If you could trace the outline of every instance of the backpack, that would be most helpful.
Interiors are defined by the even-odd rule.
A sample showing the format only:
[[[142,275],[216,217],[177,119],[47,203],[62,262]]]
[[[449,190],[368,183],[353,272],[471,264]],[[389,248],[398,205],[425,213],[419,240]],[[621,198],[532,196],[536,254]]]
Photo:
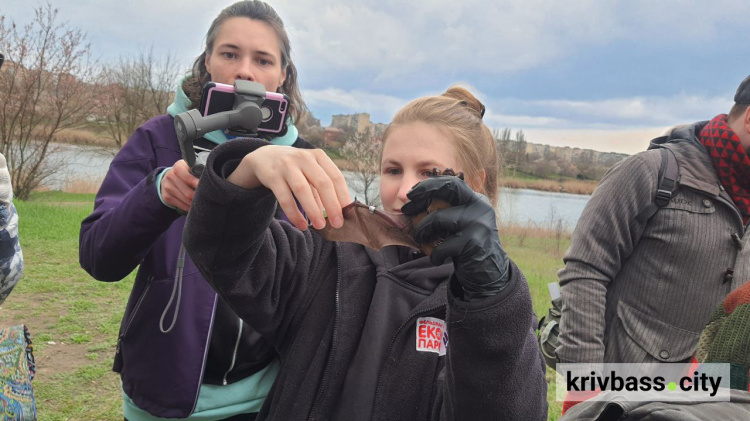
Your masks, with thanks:
[[[659,209],[667,205],[676,191],[679,183],[679,168],[674,153],[666,148],[660,148],[661,156],[661,162],[658,174],[658,186],[653,202],[636,216],[636,220],[642,223],[646,223]],[[562,302],[562,296],[551,301],[552,307],[548,310],[547,314],[540,319],[538,326],[538,338],[539,347],[548,366],[555,369],[557,358],[555,352],[559,344],[559,323],[561,318]]]

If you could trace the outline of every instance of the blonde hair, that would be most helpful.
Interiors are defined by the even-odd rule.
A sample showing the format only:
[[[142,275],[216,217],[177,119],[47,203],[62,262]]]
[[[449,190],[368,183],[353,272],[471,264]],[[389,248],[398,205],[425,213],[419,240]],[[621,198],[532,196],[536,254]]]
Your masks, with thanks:
[[[382,146],[384,146],[392,130],[401,125],[418,122],[429,124],[444,132],[452,142],[461,168],[456,169],[464,172],[466,181],[472,189],[487,196],[494,208],[498,194],[498,175],[500,164],[499,154],[496,148],[494,138],[490,130],[483,122],[484,106],[469,90],[458,86],[453,86],[440,96],[429,96],[415,99],[398,111],[390,125],[384,132]]]

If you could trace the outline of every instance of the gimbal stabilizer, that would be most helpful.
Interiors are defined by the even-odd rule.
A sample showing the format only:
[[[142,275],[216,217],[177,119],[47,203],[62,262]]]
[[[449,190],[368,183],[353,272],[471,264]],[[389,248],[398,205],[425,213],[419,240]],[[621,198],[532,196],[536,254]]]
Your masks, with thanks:
[[[189,166],[191,171],[196,177],[200,177],[205,165],[204,159],[196,155],[193,142],[207,133],[216,130],[238,127],[254,132],[262,121],[263,117],[260,107],[266,97],[264,84],[243,80],[236,80],[234,84],[235,90],[235,103],[232,110],[205,116],[202,116],[198,110],[194,109],[178,114],[174,118],[175,127],[182,155]]]

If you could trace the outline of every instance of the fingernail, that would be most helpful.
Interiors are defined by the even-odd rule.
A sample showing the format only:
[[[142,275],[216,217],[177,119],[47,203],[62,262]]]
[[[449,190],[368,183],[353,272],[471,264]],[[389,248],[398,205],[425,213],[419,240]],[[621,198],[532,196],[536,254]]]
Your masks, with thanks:
[[[331,219],[331,225],[335,228],[340,228],[342,225],[343,227],[343,220],[340,216],[336,216]]]
[[[319,218],[315,220],[315,224],[314,225],[316,229],[320,229],[324,228],[326,224],[325,219],[321,218]]]

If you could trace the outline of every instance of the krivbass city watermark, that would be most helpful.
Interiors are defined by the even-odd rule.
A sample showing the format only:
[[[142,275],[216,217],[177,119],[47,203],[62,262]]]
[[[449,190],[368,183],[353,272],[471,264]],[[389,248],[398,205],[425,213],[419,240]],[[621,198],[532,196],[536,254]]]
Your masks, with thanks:
[[[617,399],[629,401],[703,402],[708,401],[730,401],[730,365],[721,363],[702,364],[656,363],[654,364],[557,364],[556,387],[556,397],[557,401],[572,400],[605,400],[611,400],[615,394]]]

